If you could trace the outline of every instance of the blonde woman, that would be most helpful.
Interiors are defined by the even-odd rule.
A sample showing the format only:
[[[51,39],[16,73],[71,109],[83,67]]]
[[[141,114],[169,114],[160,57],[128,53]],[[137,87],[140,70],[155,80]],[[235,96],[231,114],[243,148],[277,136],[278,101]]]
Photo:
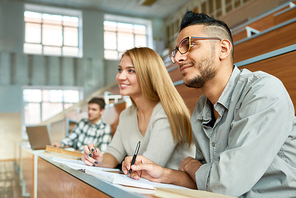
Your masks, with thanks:
[[[117,130],[104,155],[98,148],[94,149],[94,144],[90,144],[84,147],[84,152],[82,159],[87,165],[105,167],[115,167],[124,160],[125,157],[133,155],[138,142],[141,141],[141,146],[138,154],[142,155],[161,166],[177,170],[182,160],[188,156],[194,157],[195,148],[192,142],[192,134],[190,120],[190,113],[178,92],[176,90],[161,58],[154,50],[145,47],[141,48],[135,48],[128,50],[123,54],[118,67],[118,72],[116,79],[120,88],[120,94],[124,96],[129,96],[134,104],[121,113]],[[93,151],[90,155],[88,151]]]

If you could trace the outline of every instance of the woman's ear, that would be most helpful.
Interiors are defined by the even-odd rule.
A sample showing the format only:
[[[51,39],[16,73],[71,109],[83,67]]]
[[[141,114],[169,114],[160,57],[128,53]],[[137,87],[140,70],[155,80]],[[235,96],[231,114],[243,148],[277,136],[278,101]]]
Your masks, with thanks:
[[[230,41],[226,39],[224,39],[221,41],[220,48],[220,54],[219,58],[222,60],[226,59],[227,57],[232,56],[232,45]]]

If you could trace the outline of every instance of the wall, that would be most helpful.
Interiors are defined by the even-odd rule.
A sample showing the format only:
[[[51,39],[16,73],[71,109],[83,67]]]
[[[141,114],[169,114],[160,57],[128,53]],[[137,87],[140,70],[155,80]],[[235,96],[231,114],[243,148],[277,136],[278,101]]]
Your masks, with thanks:
[[[0,88],[0,104],[6,104],[4,105],[0,105],[0,160],[12,159],[15,157],[16,149],[16,142],[21,141],[21,129],[22,117],[21,113],[22,105],[22,90],[21,86],[14,85],[10,86],[2,85]]]
[[[84,88],[84,97],[90,94],[106,85],[105,81],[103,41],[103,13],[96,11],[82,11],[83,21],[83,58],[48,56],[23,54],[24,28],[24,3],[20,2],[0,0],[0,95],[0,139],[1,137],[0,148],[1,152],[0,159],[10,159],[14,158],[14,142],[21,140],[22,128],[22,86],[52,86],[75,87],[79,86]]]

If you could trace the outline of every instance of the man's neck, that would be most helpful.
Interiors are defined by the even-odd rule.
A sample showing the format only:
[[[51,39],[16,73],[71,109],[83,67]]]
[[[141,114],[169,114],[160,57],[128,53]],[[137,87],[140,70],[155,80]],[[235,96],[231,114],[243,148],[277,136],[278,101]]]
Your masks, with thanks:
[[[233,67],[227,67],[228,69],[225,68],[225,69],[218,71],[215,77],[215,78],[210,81],[207,82],[205,86],[201,88],[205,96],[210,100],[213,105],[218,101],[224,90],[231,76],[233,69]]]
[[[95,120],[89,120],[91,124],[94,124],[98,122],[101,118],[102,117],[99,118]]]

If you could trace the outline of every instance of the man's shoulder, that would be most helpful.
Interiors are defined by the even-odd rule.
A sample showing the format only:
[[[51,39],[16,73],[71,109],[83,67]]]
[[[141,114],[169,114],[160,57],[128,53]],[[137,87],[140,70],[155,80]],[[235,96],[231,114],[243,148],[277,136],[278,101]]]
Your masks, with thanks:
[[[84,124],[88,124],[89,123],[89,119],[87,118],[82,118],[78,123],[78,124],[83,123]]]
[[[250,83],[254,82],[263,81],[281,81],[276,77],[263,71],[255,71],[253,72],[247,69],[242,69],[241,71],[240,69],[239,81],[245,81]]]

